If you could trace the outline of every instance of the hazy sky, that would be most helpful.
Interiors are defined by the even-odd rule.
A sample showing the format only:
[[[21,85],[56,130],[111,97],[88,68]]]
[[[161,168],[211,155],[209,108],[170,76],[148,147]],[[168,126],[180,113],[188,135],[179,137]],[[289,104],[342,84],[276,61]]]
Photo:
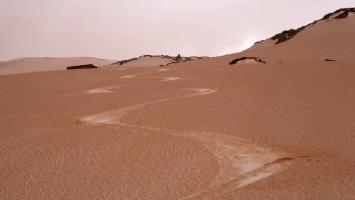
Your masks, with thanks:
[[[271,36],[283,30],[301,26],[320,18],[326,14],[342,7],[355,7],[355,0],[230,0],[0,0],[0,60],[22,57],[44,56],[48,57],[59,56],[90,56],[114,59],[120,59],[133,57],[145,54],[198,55],[214,56],[238,51],[249,46],[254,42]]]

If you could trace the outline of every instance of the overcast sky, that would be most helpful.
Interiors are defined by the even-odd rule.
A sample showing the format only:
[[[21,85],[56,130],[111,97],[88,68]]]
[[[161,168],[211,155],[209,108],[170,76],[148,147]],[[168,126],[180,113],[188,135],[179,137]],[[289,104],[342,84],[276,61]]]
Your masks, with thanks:
[[[301,26],[320,18],[326,14],[342,7],[355,7],[355,0],[223,0],[0,0],[0,61],[20,57],[62,57],[89,56],[114,59],[122,59],[147,54],[196,55],[214,56],[239,51],[257,41],[271,36],[283,30]]]

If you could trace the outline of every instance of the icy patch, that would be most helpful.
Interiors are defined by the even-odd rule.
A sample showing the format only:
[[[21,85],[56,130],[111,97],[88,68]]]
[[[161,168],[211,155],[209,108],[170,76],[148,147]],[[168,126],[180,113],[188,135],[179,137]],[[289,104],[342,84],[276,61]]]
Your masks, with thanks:
[[[154,77],[152,78],[163,79],[161,80],[162,82],[173,81],[180,80],[182,78],[178,77]]]
[[[266,171],[267,172],[262,172],[253,176],[246,178],[240,181],[240,187],[242,187],[253,183],[260,180],[268,177],[274,174],[274,172]]]
[[[129,75],[125,75],[120,77],[120,78],[125,79],[130,79],[135,78],[140,74],[131,74]]]
[[[180,77],[164,77],[162,81],[164,82],[169,81],[173,81],[181,79]]]
[[[91,94],[104,93],[113,93],[110,89],[104,88],[96,88],[98,89],[93,89],[88,91],[87,93]]]
[[[116,88],[123,87],[120,85],[118,86],[114,86],[99,88],[94,89],[87,91],[87,93],[92,94],[100,94],[111,93],[115,93],[112,90]]]
[[[168,69],[166,68],[162,68],[157,70],[160,72],[168,71]]]
[[[114,116],[110,116],[109,114],[105,113],[105,114],[90,116],[85,117],[80,120],[84,123],[96,125],[99,124],[115,124],[113,120],[114,120]]]

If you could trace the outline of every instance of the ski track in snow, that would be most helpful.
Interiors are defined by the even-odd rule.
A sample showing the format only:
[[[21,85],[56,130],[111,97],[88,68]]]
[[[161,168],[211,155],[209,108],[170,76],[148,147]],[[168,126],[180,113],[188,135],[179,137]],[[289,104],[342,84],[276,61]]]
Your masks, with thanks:
[[[197,141],[211,151],[211,152],[217,159],[219,170],[213,181],[210,183],[209,187],[179,199],[182,200],[199,199],[205,197],[210,197],[217,196],[222,194],[253,183],[270,176],[282,170],[287,167],[292,159],[286,154],[272,149],[252,141],[232,136],[208,132],[181,131],[130,124],[123,121],[122,118],[129,113],[140,109],[149,105],[169,101],[208,95],[216,93],[217,89],[205,88],[187,88],[175,90],[183,90],[191,93],[176,97],[166,98],[125,107],[110,111],[81,118],[81,122],[93,125],[113,125],[130,128],[135,128],[163,132],[173,136],[186,138]],[[106,93],[111,92],[112,87],[108,87],[91,90],[91,93]]]

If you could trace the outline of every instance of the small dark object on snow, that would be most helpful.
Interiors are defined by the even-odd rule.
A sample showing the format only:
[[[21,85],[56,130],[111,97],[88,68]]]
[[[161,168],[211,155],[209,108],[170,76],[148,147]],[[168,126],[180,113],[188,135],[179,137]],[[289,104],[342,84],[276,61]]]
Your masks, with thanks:
[[[266,62],[259,58],[253,57],[241,57],[243,58],[239,58],[232,60],[229,64],[231,65],[236,64],[240,61],[247,60],[251,59],[256,61],[256,62],[265,64]]]
[[[68,70],[83,69],[90,69],[99,68],[92,64],[86,64],[84,65],[72,66],[65,68]]]

